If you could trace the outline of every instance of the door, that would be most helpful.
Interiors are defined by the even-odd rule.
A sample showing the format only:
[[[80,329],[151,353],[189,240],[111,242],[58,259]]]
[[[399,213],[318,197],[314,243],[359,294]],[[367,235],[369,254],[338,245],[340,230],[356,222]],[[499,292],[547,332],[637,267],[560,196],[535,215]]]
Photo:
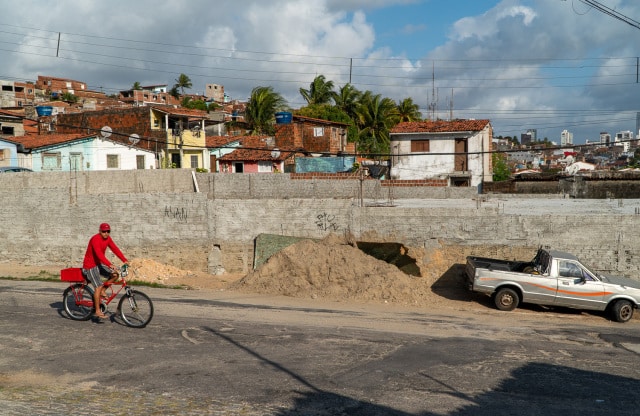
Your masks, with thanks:
[[[455,163],[454,170],[457,171],[468,171],[468,158],[467,151],[468,153],[467,143],[467,139],[455,139],[455,160],[454,165]]]
[[[556,304],[560,306],[566,306],[578,308],[597,310],[603,309],[604,303],[604,286],[598,279],[593,276],[577,262],[568,260],[558,260],[558,292],[556,298]]]
[[[83,170],[82,167],[82,154],[80,153],[70,153],[69,157],[70,165],[70,170],[73,171],[79,171]]]
[[[171,156],[171,162],[175,167],[176,168],[181,168],[181,161],[180,154],[178,153],[172,153]]]

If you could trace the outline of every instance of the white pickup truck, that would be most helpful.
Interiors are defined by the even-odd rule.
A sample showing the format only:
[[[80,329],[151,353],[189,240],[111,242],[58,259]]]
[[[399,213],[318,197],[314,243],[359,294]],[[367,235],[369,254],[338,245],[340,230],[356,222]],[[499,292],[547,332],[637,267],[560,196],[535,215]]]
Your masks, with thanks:
[[[543,305],[551,305],[588,310],[609,311],[613,320],[620,322],[627,322],[632,318],[634,311],[640,304],[640,281],[627,278],[605,276],[586,266],[575,255],[555,250],[548,250],[540,248],[532,261],[511,261],[471,256],[467,257],[465,273],[469,289],[475,292],[483,293],[492,296],[495,306],[500,310],[509,311],[515,309],[521,302]]]

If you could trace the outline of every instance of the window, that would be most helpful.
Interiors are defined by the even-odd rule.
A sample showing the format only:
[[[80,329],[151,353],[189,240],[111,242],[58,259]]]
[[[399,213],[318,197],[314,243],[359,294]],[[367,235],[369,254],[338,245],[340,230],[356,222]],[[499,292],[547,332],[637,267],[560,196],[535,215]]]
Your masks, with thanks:
[[[107,157],[107,169],[117,169],[120,167],[119,164],[119,155],[115,154],[108,154]]]
[[[143,155],[137,155],[136,158],[136,168],[139,169],[145,169],[145,156]]]
[[[324,128],[322,127],[314,127],[313,129],[314,133],[314,137],[319,137],[324,136]]]
[[[258,172],[272,172],[272,163],[269,161],[258,161]]]
[[[42,153],[42,170],[61,170],[61,153]]]
[[[2,91],[12,91],[10,92],[14,91],[13,88],[13,86],[9,85],[2,85]]]
[[[196,155],[191,155],[190,159],[191,167],[192,168],[198,168],[198,156]]]
[[[1,133],[7,135],[14,135],[14,127],[12,126],[1,126]]]
[[[430,150],[430,141],[428,140],[412,140],[411,143],[411,152],[429,152]]]

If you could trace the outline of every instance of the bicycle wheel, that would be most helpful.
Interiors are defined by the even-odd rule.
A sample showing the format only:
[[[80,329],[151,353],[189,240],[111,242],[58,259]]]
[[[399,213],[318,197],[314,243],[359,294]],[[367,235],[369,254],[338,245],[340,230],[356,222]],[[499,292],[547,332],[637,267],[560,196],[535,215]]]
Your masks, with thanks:
[[[118,309],[121,317],[126,324],[131,327],[140,328],[145,327],[152,319],[154,310],[152,302],[146,294],[136,290],[131,290],[130,294],[126,294],[121,297],[118,305]]]
[[[68,287],[63,294],[63,299],[64,309],[70,319],[75,320],[82,321],[90,319],[93,309],[93,291],[90,286],[87,286],[79,283]]]

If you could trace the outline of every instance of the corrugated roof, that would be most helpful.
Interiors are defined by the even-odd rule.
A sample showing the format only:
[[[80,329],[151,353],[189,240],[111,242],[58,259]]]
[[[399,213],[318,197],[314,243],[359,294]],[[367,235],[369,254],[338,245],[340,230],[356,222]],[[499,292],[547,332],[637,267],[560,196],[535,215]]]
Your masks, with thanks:
[[[393,127],[390,132],[392,134],[415,133],[437,133],[452,132],[475,131],[483,130],[491,121],[487,119],[481,119],[479,120],[464,120],[442,121],[428,121],[402,122]]]

